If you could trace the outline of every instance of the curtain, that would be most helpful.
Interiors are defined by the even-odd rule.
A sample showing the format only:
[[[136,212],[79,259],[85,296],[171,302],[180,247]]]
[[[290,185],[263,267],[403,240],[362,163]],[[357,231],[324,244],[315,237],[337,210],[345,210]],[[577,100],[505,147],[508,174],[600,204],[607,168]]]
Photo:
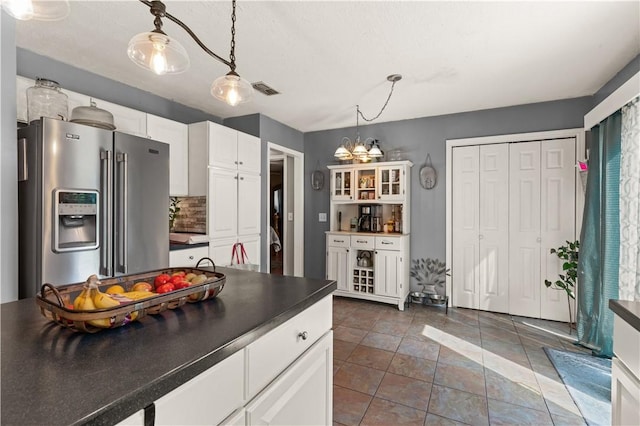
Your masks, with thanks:
[[[619,195],[620,175],[621,113],[619,110],[591,130],[590,153],[583,220],[580,242],[581,246],[578,267],[578,283],[577,335],[579,343],[591,349],[596,356],[612,357],[613,314],[608,307],[609,299],[618,299],[619,249]]]
[[[619,278],[619,299],[640,301],[640,234],[639,230],[640,224],[640,115],[639,102],[640,98],[637,98],[622,108],[620,183],[620,255]]]

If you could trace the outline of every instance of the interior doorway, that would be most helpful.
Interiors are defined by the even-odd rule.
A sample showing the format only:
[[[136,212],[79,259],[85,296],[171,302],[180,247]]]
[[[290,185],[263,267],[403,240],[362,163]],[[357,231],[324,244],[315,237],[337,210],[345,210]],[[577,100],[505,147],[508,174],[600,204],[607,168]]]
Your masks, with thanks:
[[[295,276],[302,276],[304,272],[304,215],[303,211],[304,201],[304,154],[300,152],[268,142],[267,151],[269,168],[266,197],[268,201],[267,218],[268,230],[267,239],[267,269],[270,273]]]

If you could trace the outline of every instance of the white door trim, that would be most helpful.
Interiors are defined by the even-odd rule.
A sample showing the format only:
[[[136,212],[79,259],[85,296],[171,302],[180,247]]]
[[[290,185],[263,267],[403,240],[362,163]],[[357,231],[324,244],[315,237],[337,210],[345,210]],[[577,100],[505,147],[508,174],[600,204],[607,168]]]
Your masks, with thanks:
[[[446,248],[445,261],[448,266],[452,265],[452,191],[452,150],[454,147],[475,145],[542,140],[572,137],[576,137],[576,159],[580,161],[586,161],[585,148],[585,134],[583,128],[560,129],[558,130],[526,133],[457,139],[446,139],[446,239]],[[576,168],[576,234],[579,235],[582,221],[582,208],[584,204],[584,193],[582,189],[578,170]],[[451,276],[446,276],[446,295],[452,295],[452,285]],[[449,305],[451,306],[453,301],[450,296]]]
[[[304,153],[276,144],[272,142],[267,142],[267,165],[269,165],[272,159],[271,150],[278,151],[286,157],[292,157],[294,160],[294,212],[294,247],[289,249],[294,249],[294,263],[293,268],[294,276],[302,277],[304,274]],[[266,173],[267,182],[266,191],[266,200],[269,201],[270,193],[270,174]],[[270,254],[269,239],[269,231],[267,234],[265,252]],[[269,226],[270,220],[270,213],[269,208],[265,208],[265,213],[267,220],[267,226]],[[266,271],[270,270],[270,256],[267,256]],[[282,158],[282,155],[277,155],[272,158]],[[283,221],[288,219],[283,217]]]

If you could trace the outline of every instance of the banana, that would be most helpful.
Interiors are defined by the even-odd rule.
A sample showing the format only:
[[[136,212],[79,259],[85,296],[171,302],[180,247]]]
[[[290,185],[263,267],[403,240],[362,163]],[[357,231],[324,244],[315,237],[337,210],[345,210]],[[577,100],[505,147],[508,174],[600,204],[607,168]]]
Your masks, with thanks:
[[[95,304],[90,296],[90,289],[87,287],[85,287],[80,294],[80,295],[75,298],[74,303],[74,310],[95,310],[96,308]]]
[[[121,296],[123,296],[133,300],[140,300],[156,296],[156,294],[148,291],[128,291],[130,292],[121,293]]]
[[[98,309],[109,308],[115,307],[121,304],[115,300],[108,294],[103,293],[96,289],[93,299],[95,305]]]
[[[98,289],[99,282],[96,275],[91,275],[87,280],[80,295],[74,300],[74,310],[83,310],[88,311],[97,309],[94,299],[96,299],[96,295],[101,294]],[[111,322],[110,318],[102,318],[104,319],[87,320],[88,323],[97,327],[104,328],[111,328]]]

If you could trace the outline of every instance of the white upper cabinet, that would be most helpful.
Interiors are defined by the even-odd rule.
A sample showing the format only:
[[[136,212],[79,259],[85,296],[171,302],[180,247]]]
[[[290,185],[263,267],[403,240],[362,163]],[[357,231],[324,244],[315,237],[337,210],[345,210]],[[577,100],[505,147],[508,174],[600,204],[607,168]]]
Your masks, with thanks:
[[[256,174],[260,174],[261,170],[261,166],[260,162],[261,158],[261,144],[259,138],[242,132],[237,132],[237,152],[238,170]]]
[[[230,169],[237,169],[237,131],[233,129],[211,122],[207,122],[208,132],[208,164],[212,166]]]
[[[147,137],[147,126],[146,122],[147,118],[147,113],[105,101],[97,99],[94,99],[97,107],[106,110],[112,114],[114,118],[114,124],[116,127],[116,131],[143,137]]]
[[[17,76],[16,81],[16,96],[17,118],[17,122],[28,123],[27,105],[27,101],[26,92],[28,88],[34,85],[34,80],[19,76]]]
[[[170,144],[170,196],[184,196],[188,195],[188,170],[189,166],[188,161],[188,126],[189,125],[153,115],[147,113],[147,133],[149,138]]]

